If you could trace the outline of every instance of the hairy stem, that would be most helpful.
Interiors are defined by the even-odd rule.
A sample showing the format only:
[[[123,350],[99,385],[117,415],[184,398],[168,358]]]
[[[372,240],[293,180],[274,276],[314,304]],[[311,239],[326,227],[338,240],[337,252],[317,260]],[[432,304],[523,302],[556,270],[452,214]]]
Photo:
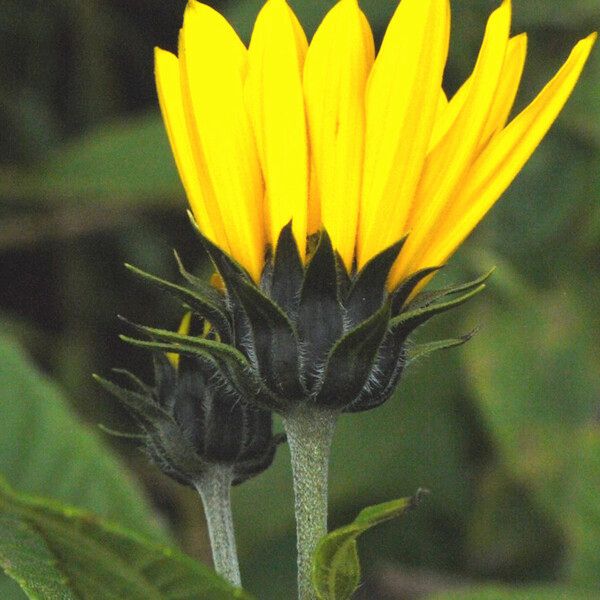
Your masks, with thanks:
[[[312,408],[303,407],[284,417],[284,424],[290,449],[294,484],[296,525],[297,529],[298,571],[298,600],[312,600],[316,598],[311,581],[313,555],[319,539],[327,533],[328,470],[330,451],[336,420],[336,413]]]
[[[202,475],[195,485],[203,503],[209,534],[214,565],[216,572],[235,586],[241,586],[241,582],[234,531],[231,506],[231,490],[233,475],[231,468],[219,465],[214,465]]]

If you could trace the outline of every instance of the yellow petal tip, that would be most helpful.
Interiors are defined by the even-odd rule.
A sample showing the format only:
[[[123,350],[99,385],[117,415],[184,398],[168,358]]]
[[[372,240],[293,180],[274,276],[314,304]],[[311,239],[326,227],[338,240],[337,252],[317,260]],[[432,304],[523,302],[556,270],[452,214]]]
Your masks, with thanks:
[[[506,15],[506,18],[510,21],[512,18],[512,0],[503,0],[501,4],[491,15],[497,15],[498,17]]]
[[[171,52],[167,50],[161,48],[157,46],[155,46],[153,50],[155,60],[158,60],[164,57],[173,56],[177,57]]]
[[[598,32],[592,32],[586,37],[582,39],[577,43],[573,49],[573,51],[580,50],[585,54],[585,59],[586,61],[596,41],[598,36]]]

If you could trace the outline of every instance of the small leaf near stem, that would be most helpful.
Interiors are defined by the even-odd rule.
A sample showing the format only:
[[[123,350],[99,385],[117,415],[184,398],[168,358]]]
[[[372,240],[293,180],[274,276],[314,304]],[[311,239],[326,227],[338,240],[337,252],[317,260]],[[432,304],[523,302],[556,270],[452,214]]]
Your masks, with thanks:
[[[298,559],[298,600],[316,600],[311,578],[313,555],[319,541],[327,532],[328,482],[328,469],[331,445],[338,413],[313,406],[303,405],[283,418],[284,425],[291,454],[294,488]]]
[[[233,479],[233,471],[230,466],[222,465],[212,465],[194,485],[202,500],[209,534],[214,565],[216,572],[232,584],[239,587],[241,583],[231,506],[231,490]]]
[[[320,540],[313,557],[313,565],[312,578],[317,600],[349,600],[360,583],[360,566],[356,539],[363,533],[375,525],[400,516],[409,510],[415,508],[420,502],[427,490],[419,489],[413,497],[396,500],[368,507],[362,510],[353,522],[326,535]]]

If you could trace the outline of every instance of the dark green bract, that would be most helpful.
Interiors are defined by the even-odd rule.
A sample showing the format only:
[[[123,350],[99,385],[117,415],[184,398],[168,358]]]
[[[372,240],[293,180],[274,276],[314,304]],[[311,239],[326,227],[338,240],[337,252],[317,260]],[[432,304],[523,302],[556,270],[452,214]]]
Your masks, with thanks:
[[[202,236],[204,244],[225,284],[223,295],[180,268],[190,287],[178,286],[132,268],[135,273],[173,294],[191,311],[210,322],[216,334],[213,340],[146,327],[139,328],[151,341],[124,338],[135,345],[197,358],[207,364],[239,399],[286,415],[303,404],[334,411],[355,412],[371,409],[385,402],[393,392],[410,357],[461,344],[471,335],[408,349],[407,340],[413,331],[433,316],[462,304],[482,290],[489,273],[469,283],[412,296],[417,285],[438,268],[434,267],[416,272],[389,293],[386,286],[389,273],[403,246],[404,239],[378,254],[360,270],[348,273],[334,250],[326,230],[313,238],[314,249],[306,266],[302,262],[289,223],[282,231],[274,254],[268,257],[259,286],[255,284],[245,269],[219,248]]]

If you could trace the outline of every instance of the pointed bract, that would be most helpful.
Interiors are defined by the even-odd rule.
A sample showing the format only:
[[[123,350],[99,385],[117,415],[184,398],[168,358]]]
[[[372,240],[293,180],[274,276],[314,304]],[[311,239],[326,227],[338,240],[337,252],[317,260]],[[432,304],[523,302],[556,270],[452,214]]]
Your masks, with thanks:
[[[304,257],[307,227],[308,183],[308,144],[302,84],[302,72],[308,44],[301,26],[285,0],[267,0],[257,17],[248,52],[248,67],[245,82],[245,97],[259,155],[266,191],[264,208],[268,239],[274,247],[282,229],[291,220],[301,256]]]
[[[275,251],[273,262],[273,271],[269,295],[280,307],[290,315],[293,322],[296,318],[304,273],[304,269],[297,245],[293,236],[291,223],[288,223],[281,231]]]
[[[318,370],[322,367],[328,352],[343,332],[343,312],[338,296],[336,266],[336,260],[330,238],[326,231],[322,231],[317,248],[307,267],[301,291],[298,318],[298,332],[303,344],[302,356],[304,363],[308,365],[306,386],[311,387],[314,383]]]

